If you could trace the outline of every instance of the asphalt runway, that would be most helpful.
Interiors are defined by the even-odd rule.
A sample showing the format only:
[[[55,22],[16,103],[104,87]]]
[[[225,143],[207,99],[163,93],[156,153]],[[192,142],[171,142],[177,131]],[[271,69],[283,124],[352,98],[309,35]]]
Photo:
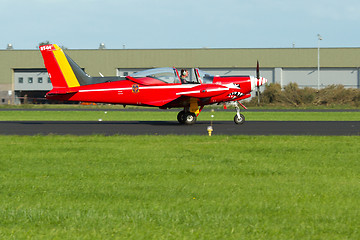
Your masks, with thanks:
[[[207,135],[207,128],[211,123],[207,121],[200,121],[191,126],[181,125],[177,122],[173,121],[106,121],[102,122],[90,121],[2,121],[0,124],[0,134],[5,135],[44,135],[53,134],[64,135],[68,134],[75,135],[90,135],[94,134],[105,135],[197,135]],[[231,121],[218,121],[213,123],[213,135],[302,135],[339,136],[360,135],[360,121],[248,121],[241,125],[237,125]]]

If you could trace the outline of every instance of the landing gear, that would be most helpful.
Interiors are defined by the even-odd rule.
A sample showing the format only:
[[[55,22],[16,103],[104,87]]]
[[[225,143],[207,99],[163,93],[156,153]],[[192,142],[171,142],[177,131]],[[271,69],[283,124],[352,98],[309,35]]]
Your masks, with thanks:
[[[237,113],[234,117],[234,122],[237,124],[243,124],[245,121],[245,116],[243,114],[239,113],[239,117]]]
[[[235,116],[234,117],[234,122],[237,124],[243,124],[245,121],[245,117],[244,115],[240,113],[240,109],[239,105],[243,106],[246,110],[245,106],[240,103],[241,102],[235,101],[234,104],[237,112]]]
[[[197,119],[196,114],[191,112],[188,112],[182,111],[178,113],[177,118],[178,122],[182,124],[191,125],[195,123]]]

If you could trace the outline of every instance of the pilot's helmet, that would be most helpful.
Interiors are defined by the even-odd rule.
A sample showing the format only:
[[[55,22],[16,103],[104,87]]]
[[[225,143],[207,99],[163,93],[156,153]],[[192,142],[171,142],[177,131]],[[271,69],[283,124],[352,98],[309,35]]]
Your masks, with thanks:
[[[184,76],[186,75],[187,71],[186,69],[182,69],[181,71],[181,75]]]

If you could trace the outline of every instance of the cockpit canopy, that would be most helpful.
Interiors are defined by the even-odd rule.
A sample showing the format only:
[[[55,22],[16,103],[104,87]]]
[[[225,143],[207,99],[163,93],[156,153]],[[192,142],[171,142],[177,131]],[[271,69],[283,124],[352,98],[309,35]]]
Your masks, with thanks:
[[[196,73],[196,70],[198,74],[195,74],[196,76],[200,77],[200,78],[203,84],[204,83],[213,83],[214,76],[213,76],[210,74],[202,70],[198,69],[194,69],[195,73]]]
[[[132,74],[131,77],[136,78],[149,78],[153,79],[158,80],[165,83],[170,84],[180,83],[180,78],[176,69],[168,67],[169,68],[156,68],[142,71]],[[212,83],[213,81],[213,76],[199,69],[196,68],[191,71],[189,71],[189,75],[187,81],[189,83],[195,84],[204,83]]]
[[[161,81],[167,83],[180,83],[179,77],[178,76],[176,72],[176,69],[172,68],[154,68],[156,69],[151,69],[138,72],[131,75],[132,77],[136,78],[140,78],[144,77],[153,78]]]

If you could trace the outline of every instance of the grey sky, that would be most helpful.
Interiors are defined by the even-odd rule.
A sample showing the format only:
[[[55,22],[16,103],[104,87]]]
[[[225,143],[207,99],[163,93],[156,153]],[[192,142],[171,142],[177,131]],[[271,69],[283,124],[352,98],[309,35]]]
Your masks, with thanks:
[[[293,41],[296,47],[317,47],[317,34],[320,33],[324,39],[321,43],[321,47],[360,47],[360,2],[356,0],[292,0],[274,0],[270,1],[262,0],[184,0],[180,1],[170,0],[38,0],[0,0],[0,49],[4,49],[8,43],[12,43],[15,49],[34,49],[38,43],[47,40],[72,49],[88,49],[97,48],[100,42],[104,42],[107,48],[122,48],[124,43],[129,48],[199,48],[203,47],[216,48],[275,48],[292,47]]]

